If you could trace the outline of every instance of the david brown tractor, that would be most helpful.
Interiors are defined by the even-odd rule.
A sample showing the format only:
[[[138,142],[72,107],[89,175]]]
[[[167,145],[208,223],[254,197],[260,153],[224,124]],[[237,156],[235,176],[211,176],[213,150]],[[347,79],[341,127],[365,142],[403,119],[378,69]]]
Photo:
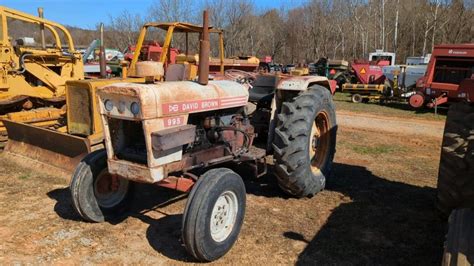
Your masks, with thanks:
[[[227,166],[246,164],[253,167],[255,177],[266,173],[266,156],[273,150],[275,161],[275,172],[279,185],[287,192],[298,197],[312,196],[324,188],[326,179],[331,169],[335,150],[337,124],[328,81],[325,77],[289,77],[276,81],[271,100],[272,111],[265,131],[256,130],[245,108],[249,99],[249,86],[235,81],[225,80],[208,81],[209,61],[209,29],[206,11],[200,45],[200,58],[197,81],[172,81],[180,73],[166,73],[184,69],[176,67],[164,70],[161,63],[153,62],[137,65],[136,72],[146,77],[147,83],[119,83],[106,86],[98,90],[98,95],[106,148],[89,154],[77,167],[72,177],[70,188],[75,209],[86,221],[101,222],[121,213],[125,208],[132,193],[134,182],[153,184],[189,193],[183,217],[182,228],[183,243],[190,254],[200,261],[211,261],[219,258],[228,252],[238,237],[243,222],[246,205],[246,190],[241,177]],[[258,134],[263,140],[267,136],[271,147],[259,148],[253,143]],[[272,76],[263,76],[263,80],[272,80]]]
[[[96,96],[96,89],[112,83],[129,82],[144,82],[145,78],[136,76],[135,66],[141,64],[140,59],[147,54],[135,53],[129,66],[122,69],[123,73],[122,78],[102,79],[91,79],[76,81],[67,81],[66,86],[66,119],[62,119],[58,129],[43,128],[33,125],[7,119],[2,120],[8,133],[8,141],[4,151],[8,157],[25,166],[30,167],[38,162],[42,165],[46,165],[48,170],[70,174],[84,157],[91,152],[104,147],[102,127]],[[166,80],[193,80],[197,75],[197,66],[194,60],[190,62],[181,60],[177,65],[170,56],[173,50],[170,43],[176,35],[181,34],[187,35],[192,34],[198,35],[203,31],[201,26],[180,22],[160,23],[150,22],[143,25],[135,47],[138,51],[143,51],[142,47],[146,44],[145,39],[155,30],[159,30],[166,35],[162,50],[163,52],[159,54],[159,61],[167,70]],[[210,28],[210,34],[221,34],[221,30]],[[224,77],[224,59],[220,66],[220,74]],[[219,52],[220,58],[224,58],[223,46],[219,46]],[[149,61],[155,61],[157,54]],[[189,43],[185,42],[183,46],[188,47]]]

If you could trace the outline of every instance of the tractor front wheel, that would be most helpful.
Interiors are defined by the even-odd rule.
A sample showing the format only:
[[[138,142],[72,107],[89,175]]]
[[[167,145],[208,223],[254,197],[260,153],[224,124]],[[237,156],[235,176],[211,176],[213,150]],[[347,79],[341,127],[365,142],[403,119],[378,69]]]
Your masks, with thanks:
[[[231,248],[237,239],[244,219],[246,199],[246,192],[244,184],[240,176],[231,170],[226,168],[219,168],[210,170],[203,174],[198,180],[194,186],[188,198],[183,216],[182,233],[182,238],[185,246],[189,253],[197,259],[201,261],[213,261],[225,255]]]
[[[335,109],[330,92],[325,88],[318,85],[314,85],[307,90],[301,93],[289,101],[282,104],[281,111],[277,116],[277,122],[273,144],[275,164],[275,173],[280,187],[286,192],[297,197],[310,197],[322,190],[325,186],[326,178],[330,173],[335,152],[337,126],[336,121]]]
[[[90,154],[84,158],[78,166],[73,174],[70,186],[70,190],[74,207],[78,214],[84,219],[91,222],[100,222],[117,216],[123,213],[127,206],[133,190],[133,183],[126,179],[110,174],[107,169],[106,154],[105,150],[100,150]]]

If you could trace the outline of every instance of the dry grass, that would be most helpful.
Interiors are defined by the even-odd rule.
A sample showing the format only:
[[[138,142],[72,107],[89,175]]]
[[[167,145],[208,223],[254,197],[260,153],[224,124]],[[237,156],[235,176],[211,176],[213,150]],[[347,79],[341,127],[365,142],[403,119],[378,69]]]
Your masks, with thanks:
[[[273,177],[268,175],[260,179],[245,177],[248,196],[246,218],[239,240],[233,248],[218,264],[270,264],[365,265],[369,264],[436,265],[440,262],[445,231],[444,221],[440,220],[433,206],[439,153],[440,138],[414,137],[341,127],[338,136],[337,152],[332,176],[328,180],[327,189],[310,199],[298,199],[287,197],[278,187]],[[0,163],[0,243],[0,264],[27,263],[39,264],[64,263],[150,264],[179,264],[193,261],[185,251],[180,241],[181,214],[186,200],[165,203],[169,198],[179,194],[151,186],[139,186],[131,210],[121,219],[109,223],[95,224],[83,222],[72,208],[66,179],[48,176],[21,168],[2,159]]]

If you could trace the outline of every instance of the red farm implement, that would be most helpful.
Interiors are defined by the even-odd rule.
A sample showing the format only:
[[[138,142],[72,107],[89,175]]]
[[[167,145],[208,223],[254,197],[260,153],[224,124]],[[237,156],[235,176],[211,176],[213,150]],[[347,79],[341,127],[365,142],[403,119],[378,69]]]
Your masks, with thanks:
[[[417,83],[417,91],[409,100],[410,105],[415,108],[419,108],[426,106],[432,108],[447,103],[463,101],[474,101],[473,77],[474,71],[474,43],[469,44],[445,45],[439,45],[435,46],[424,77],[420,78]]]

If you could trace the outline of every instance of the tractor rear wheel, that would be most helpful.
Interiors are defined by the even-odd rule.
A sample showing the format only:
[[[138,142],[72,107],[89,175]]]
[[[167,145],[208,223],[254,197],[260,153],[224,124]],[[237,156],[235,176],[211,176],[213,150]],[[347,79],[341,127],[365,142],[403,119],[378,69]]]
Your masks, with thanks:
[[[444,248],[444,253],[442,263],[443,266],[466,266],[474,264],[474,209],[456,209],[451,214],[449,220],[449,227]]]
[[[474,208],[474,105],[466,103],[458,103],[451,105],[447,118],[442,145],[441,155],[438,179],[438,183],[437,208],[447,216],[454,208]]]
[[[106,150],[99,150],[88,155],[83,159],[77,167],[71,179],[70,190],[74,207],[78,214],[84,219],[91,222],[102,222],[120,215],[126,208],[133,191],[133,183],[130,181],[117,176],[112,175],[107,171]]]
[[[330,91],[320,85],[315,85],[310,87],[307,91],[302,92],[291,100],[282,104],[281,110],[277,117],[277,122],[273,144],[275,164],[275,173],[280,187],[286,192],[297,197],[312,196],[322,190],[325,186],[326,178],[330,173],[335,152],[337,126],[336,121],[335,110]]]

